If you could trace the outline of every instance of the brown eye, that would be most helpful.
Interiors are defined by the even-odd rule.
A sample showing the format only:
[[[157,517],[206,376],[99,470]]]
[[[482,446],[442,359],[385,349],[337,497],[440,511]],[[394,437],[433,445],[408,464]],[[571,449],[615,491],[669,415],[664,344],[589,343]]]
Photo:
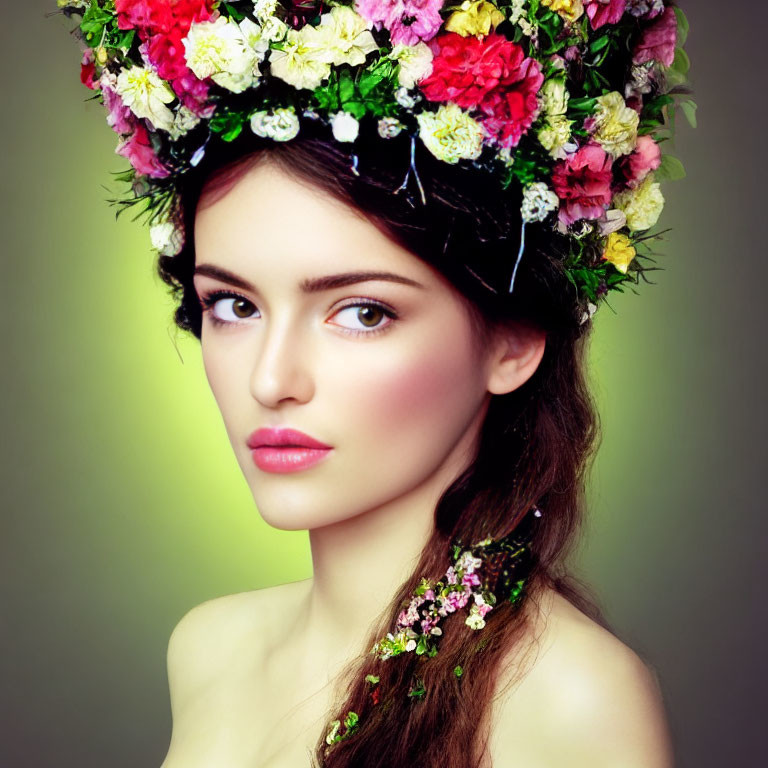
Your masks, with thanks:
[[[365,327],[375,327],[380,321],[384,314],[380,308],[372,306],[363,306],[358,309],[357,317]]]
[[[348,305],[335,313],[336,323],[351,333],[364,334],[386,329],[392,324],[396,316],[393,311],[382,305],[369,302]],[[347,318],[345,323],[341,318]]]
[[[233,303],[232,308],[235,315],[240,318],[244,318],[249,317],[253,310],[253,305],[245,299],[236,299]]]

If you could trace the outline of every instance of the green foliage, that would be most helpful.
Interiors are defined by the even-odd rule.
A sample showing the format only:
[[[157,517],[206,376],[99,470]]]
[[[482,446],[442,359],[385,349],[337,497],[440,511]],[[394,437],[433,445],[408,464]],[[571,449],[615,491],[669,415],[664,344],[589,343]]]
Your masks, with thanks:
[[[680,160],[668,154],[662,155],[661,163],[655,174],[656,181],[668,180],[668,181],[684,179],[686,174],[683,164]]]
[[[371,66],[354,74],[351,68],[346,66],[333,69],[326,84],[316,89],[312,95],[315,108],[331,114],[341,110],[348,112],[359,120],[366,114],[378,117],[395,115],[398,108],[393,96],[397,84],[398,62],[382,57]]]

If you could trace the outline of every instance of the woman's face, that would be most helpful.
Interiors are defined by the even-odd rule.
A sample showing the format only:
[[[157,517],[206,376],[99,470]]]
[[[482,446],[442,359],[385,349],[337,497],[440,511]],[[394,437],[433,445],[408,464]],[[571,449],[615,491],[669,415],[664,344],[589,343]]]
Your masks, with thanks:
[[[198,207],[195,224],[197,294],[208,306],[204,312],[201,343],[205,372],[222,414],[228,435],[261,515],[272,526],[288,530],[321,527],[385,505],[439,477],[451,480],[467,465],[488,400],[486,358],[462,298],[439,273],[390,240],[371,223],[324,192],[297,181],[267,161],[249,169],[223,197]],[[248,442],[255,429],[297,429],[331,449],[250,448]]]

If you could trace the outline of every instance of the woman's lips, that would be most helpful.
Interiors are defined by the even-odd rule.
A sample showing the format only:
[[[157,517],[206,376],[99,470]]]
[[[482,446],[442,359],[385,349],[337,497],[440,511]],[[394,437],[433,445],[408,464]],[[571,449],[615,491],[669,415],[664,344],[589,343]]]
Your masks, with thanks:
[[[293,446],[278,447],[274,446],[262,446],[251,449],[251,455],[257,467],[263,471],[275,473],[289,473],[299,471],[315,465],[328,455],[332,449],[328,448],[322,449]]]

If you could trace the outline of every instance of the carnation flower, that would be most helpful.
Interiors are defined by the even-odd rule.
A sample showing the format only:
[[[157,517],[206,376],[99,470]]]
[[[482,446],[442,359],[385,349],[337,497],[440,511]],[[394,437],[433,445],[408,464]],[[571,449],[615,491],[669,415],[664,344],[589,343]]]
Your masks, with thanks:
[[[422,111],[417,116],[420,138],[430,152],[439,159],[452,164],[456,163],[461,159],[477,159],[483,151],[483,127],[456,104],[451,102],[440,106],[436,112]]]
[[[298,88],[314,90],[330,75],[331,66],[326,59],[323,36],[311,25],[306,25],[299,30],[292,29],[288,31],[283,50],[271,49],[269,56],[271,74]]]
[[[489,137],[503,147],[516,146],[522,136],[532,124],[539,110],[537,94],[544,80],[539,62],[532,58],[526,58],[522,47],[493,32],[482,40],[472,37],[466,38],[448,31],[433,42],[433,50],[437,49],[431,74],[418,84],[428,100],[454,103],[466,109],[478,107],[486,117],[481,121]]]
[[[431,73],[433,66],[433,54],[431,48],[426,43],[420,42],[413,46],[399,44],[394,46],[392,51],[388,54],[388,58],[398,61],[399,65],[398,72],[398,80],[400,85],[408,89],[413,88],[417,82]]]
[[[584,6],[591,23],[592,29],[597,29],[606,24],[617,24],[626,10],[626,0],[584,0]]]
[[[149,231],[151,243],[153,248],[163,255],[172,256],[176,255],[180,252],[184,242],[184,238],[183,231],[175,226],[173,222],[167,220],[155,224],[151,226]]]
[[[439,13],[445,0],[357,0],[355,10],[374,24],[376,29],[381,29],[382,25],[389,31],[392,44],[414,45],[420,41],[428,41],[436,35],[444,21]]]
[[[344,111],[340,111],[331,116],[331,122],[332,132],[336,140],[342,142],[352,142],[357,138],[359,131],[359,121],[351,114]]]
[[[246,17],[241,20],[238,26],[247,47],[254,51],[258,60],[262,61],[266,52],[269,48],[269,38],[264,35],[262,27]]]
[[[621,272],[626,274],[630,263],[636,255],[636,250],[632,245],[630,239],[624,234],[613,232],[607,237],[604,253],[603,251],[602,258],[612,263]]]
[[[463,0],[459,10],[453,12],[446,21],[444,29],[465,36],[475,35],[480,36],[488,35],[492,28],[494,29],[506,18],[494,4],[485,0]]]
[[[621,160],[620,167],[625,177],[627,186],[631,188],[637,187],[647,177],[650,172],[655,171],[661,164],[661,148],[652,137],[645,135],[639,137],[635,151]]]
[[[171,172],[159,160],[150,142],[149,135],[143,124],[138,123],[132,135],[120,141],[116,149],[116,153],[127,158],[138,174],[145,175],[154,178],[160,178],[167,177]]]
[[[251,86],[258,77],[258,66],[256,53],[247,43],[239,26],[224,16],[219,16],[216,20],[193,24],[183,42],[186,52],[187,65],[199,79],[211,78],[218,85],[238,94]]]
[[[644,29],[633,53],[633,63],[638,64],[654,60],[661,62],[665,67],[670,67],[674,61],[677,38],[677,19],[674,9],[670,6],[650,25]]]
[[[165,105],[175,100],[175,95],[168,83],[164,81],[152,70],[142,66],[134,66],[127,69],[123,69],[117,77],[115,89],[122,99],[123,103],[132,110],[136,117],[149,119],[155,129],[171,130],[174,120],[174,113]]]
[[[549,213],[557,209],[560,203],[558,196],[542,182],[537,182],[525,187],[521,209],[522,217],[525,222],[532,222],[543,221]]]
[[[569,225],[580,219],[597,219],[601,217],[611,200],[612,158],[597,144],[591,142],[555,166],[552,179],[554,189],[561,201],[559,219],[562,224]]]
[[[654,174],[649,174],[643,182],[636,188],[617,194],[614,200],[615,207],[621,210],[626,214],[628,229],[635,231],[648,229],[656,224],[664,206],[665,201],[658,182],[654,182]]]
[[[117,81],[117,76],[104,69],[99,80],[99,85],[107,112],[107,123],[115,132],[122,135],[130,134],[134,131],[137,121],[136,117],[129,107],[125,105],[122,99],[115,89]]]
[[[361,16],[348,6],[334,6],[330,12],[322,15],[318,29],[322,37],[325,54],[325,60],[334,65],[348,64],[354,66],[364,63],[368,54],[379,49],[370,31],[371,22]]]
[[[80,77],[81,83],[90,89],[94,90],[96,88],[96,84],[94,80],[95,68],[95,54],[93,48],[85,48],[81,62],[81,72]]]
[[[548,7],[554,12],[558,13],[559,16],[569,23],[573,23],[583,15],[584,11],[582,0],[541,0],[542,5]]]
[[[572,141],[571,127],[574,121],[567,118],[563,115],[553,115],[547,117],[545,124],[539,130],[537,135],[540,143],[550,154],[555,159],[564,159],[578,149],[578,145]]]
[[[634,150],[637,142],[637,132],[640,116],[636,111],[628,107],[620,93],[613,91],[596,98],[597,109],[590,121],[590,125],[595,127],[593,137],[613,158],[628,154]]]

